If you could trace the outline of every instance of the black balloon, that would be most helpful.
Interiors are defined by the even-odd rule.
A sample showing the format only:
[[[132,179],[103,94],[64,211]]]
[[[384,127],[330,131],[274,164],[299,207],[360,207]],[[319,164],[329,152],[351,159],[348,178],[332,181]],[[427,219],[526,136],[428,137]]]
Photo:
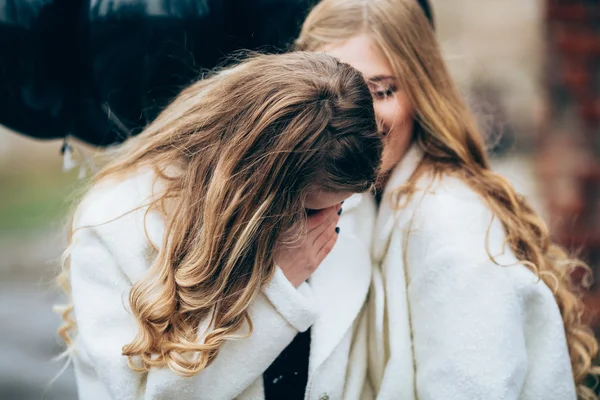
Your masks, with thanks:
[[[42,139],[51,139],[72,136],[94,145],[105,146],[121,142],[131,135],[139,133],[183,87],[200,77],[203,70],[214,68],[236,50],[245,49],[274,52],[285,51],[297,36],[303,20],[310,9],[318,0],[12,0],[0,0],[0,123],[22,134]],[[430,19],[431,15],[428,0],[418,0]]]
[[[200,77],[203,70],[210,69],[223,62],[231,52],[241,49],[263,50],[274,52],[286,50],[298,33],[303,19],[316,0],[170,0],[0,0],[0,123],[25,135],[43,139],[53,139],[71,135],[91,144],[104,146],[120,142],[142,130],[183,87]]]

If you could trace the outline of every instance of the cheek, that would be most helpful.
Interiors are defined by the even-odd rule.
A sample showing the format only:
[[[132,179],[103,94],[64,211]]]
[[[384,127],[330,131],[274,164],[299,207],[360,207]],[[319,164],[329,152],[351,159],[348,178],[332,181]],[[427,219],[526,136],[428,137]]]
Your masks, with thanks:
[[[398,118],[397,107],[394,101],[376,101],[374,104],[374,108],[377,119],[379,123],[383,124],[385,129],[390,130],[396,123],[396,119]]]
[[[383,124],[386,129],[394,131],[395,130],[403,130],[407,127],[412,126],[413,113],[410,104],[407,99],[401,98],[378,101],[374,104],[374,108],[378,121]]]
[[[389,103],[393,103],[395,118],[395,123],[400,126],[404,127],[408,125],[412,125],[413,114],[411,105],[405,95],[401,94],[393,101]]]
[[[375,110],[379,112],[378,117],[389,131],[387,138],[384,141],[384,150],[382,162],[382,170],[387,171],[393,168],[402,158],[410,146],[412,138],[413,126],[414,125],[412,108],[406,98],[399,97],[391,101],[387,101],[386,104],[382,104]]]

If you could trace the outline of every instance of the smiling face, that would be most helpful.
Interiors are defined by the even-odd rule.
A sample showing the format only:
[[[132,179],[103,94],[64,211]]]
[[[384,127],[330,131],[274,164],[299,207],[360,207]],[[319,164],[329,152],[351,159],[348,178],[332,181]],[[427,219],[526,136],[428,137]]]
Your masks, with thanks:
[[[394,74],[389,62],[368,35],[360,34],[346,41],[327,46],[323,50],[327,53],[350,65],[362,73],[369,86],[373,97],[376,116],[384,134],[384,148],[382,159],[381,172],[384,174],[392,170],[403,157],[409,148],[413,136],[414,118],[414,108],[402,87],[399,80]]]

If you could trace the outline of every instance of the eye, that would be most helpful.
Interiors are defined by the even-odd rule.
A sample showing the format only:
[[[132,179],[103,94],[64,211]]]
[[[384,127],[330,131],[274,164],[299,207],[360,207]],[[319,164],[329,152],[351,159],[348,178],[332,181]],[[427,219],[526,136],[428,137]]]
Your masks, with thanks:
[[[370,86],[371,93],[372,95],[375,99],[380,100],[386,99],[392,96],[393,96],[396,91],[396,87],[392,85],[374,84]]]

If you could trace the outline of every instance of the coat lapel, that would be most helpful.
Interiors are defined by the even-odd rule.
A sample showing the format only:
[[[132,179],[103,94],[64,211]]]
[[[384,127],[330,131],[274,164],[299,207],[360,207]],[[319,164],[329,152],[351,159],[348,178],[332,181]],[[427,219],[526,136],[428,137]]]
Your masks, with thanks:
[[[379,349],[370,355],[371,379],[379,395],[377,399],[397,398],[412,399],[414,392],[414,376],[409,308],[408,304],[406,280],[401,249],[390,245],[394,231],[403,224],[409,213],[398,213],[394,192],[408,181],[419,165],[423,157],[423,152],[414,144],[392,173],[384,191],[376,220],[372,246],[372,255],[375,268],[373,283],[373,292],[370,297],[372,349]],[[393,397],[387,397],[391,392]]]
[[[311,288],[319,306],[319,317],[311,329],[311,351],[309,363],[309,379],[319,367],[330,355],[353,324],[365,303],[371,279],[372,265],[369,253],[368,244],[363,243],[351,232],[347,232],[342,229],[335,247],[310,279]],[[344,203],[344,211],[343,218],[354,218],[352,226],[357,226],[372,231],[374,220],[375,207],[373,198],[366,193],[353,196]],[[367,210],[358,210],[364,207],[371,208]]]
[[[399,164],[395,167],[385,188],[381,201],[376,220],[371,254],[375,265],[380,264],[385,255],[388,243],[394,227],[395,221],[394,217],[395,213],[395,205],[393,202],[393,192],[398,188],[407,182],[411,175],[415,172],[423,157],[423,152],[417,145],[413,145]]]

